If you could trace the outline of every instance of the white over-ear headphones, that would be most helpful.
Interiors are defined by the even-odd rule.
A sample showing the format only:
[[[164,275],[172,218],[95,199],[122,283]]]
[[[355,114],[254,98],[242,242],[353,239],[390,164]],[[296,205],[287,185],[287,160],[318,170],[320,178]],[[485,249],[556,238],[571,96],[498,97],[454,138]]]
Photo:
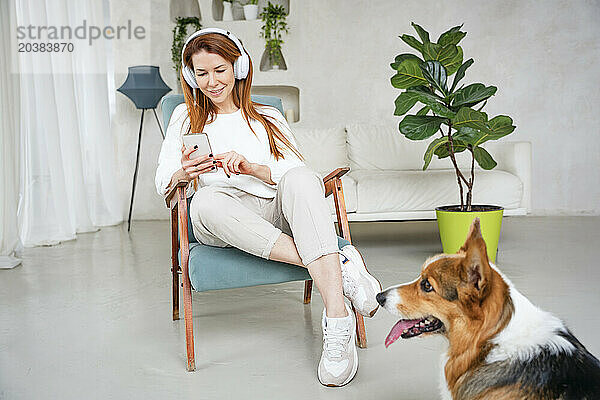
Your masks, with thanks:
[[[186,82],[193,88],[198,89],[199,87],[197,84],[193,70],[184,64],[183,55],[186,47],[191,40],[201,35],[212,33],[218,33],[224,35],[234,42],[241,54],[236,60],[233,65],[234,69],[234,77],[239,80],[244,79],[247,77],[249,70],[250,62],[249,57],[238,38],[230,32],[219,28],[205,28],[193,33],[186,41],[182,50],[182,74]]]

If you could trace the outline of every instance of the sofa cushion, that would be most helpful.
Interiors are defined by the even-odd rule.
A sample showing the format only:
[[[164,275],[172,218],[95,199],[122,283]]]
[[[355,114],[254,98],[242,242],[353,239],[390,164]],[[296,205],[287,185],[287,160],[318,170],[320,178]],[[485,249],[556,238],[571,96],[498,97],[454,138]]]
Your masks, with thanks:
[[[350,124],[346,127],[348,148],[348,156],[352,170],[422,170],[424,162],[423,157],[426,150],[433,138],[422,141],[412,141],[403,136],[399,131],[397,125]],[[428,169],[445,169],[453,167],[449,158],[440,160],[434,156]],[[460,167],[465,168],[470,166],[470,155],[467,151],[457,154],[457,162]]]
[[[306,164],[317,172],[327,174],[339,167],[345,167],[350,165],[347,155],[346,146],[346,134],[343,127],[335,128],[317,128],[293,127],[292,130],[299,148],[300,153],[304,156]]]
[[[351,171],[350,176],[356,180],[358,200],[357,212],[381,212],[431,210],[438,206],[454,204],[460,204],[458,184],[454,170],[444,170],[418,171]],[[476,172],[473,196],[473,204],[486,204],[499,205],[509,209],[518,208],[522,197],[523,185],[518,177],[507,172],[499,170],[486,171],[482,170]]]

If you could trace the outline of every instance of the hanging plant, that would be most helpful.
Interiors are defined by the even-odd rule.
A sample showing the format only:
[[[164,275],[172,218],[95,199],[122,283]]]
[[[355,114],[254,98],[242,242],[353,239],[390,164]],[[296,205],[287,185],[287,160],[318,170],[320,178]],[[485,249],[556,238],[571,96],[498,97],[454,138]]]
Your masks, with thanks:
[[[264,24],[261,28],[261,35],[265,40],[265,49],[270,65],[285,66],[285,62],[281,52],[281,46],[284,42],[282,39],[282,33],[288,33],[289,31],[286,20],[287,14],[285,8],[281,5],[274,5],[269,1],[267,5],[260,14],[260,16]]]
[[[176,24],[173,30],[172,56],[173,68],[176,71],[178,82],[180,78],[181,61],[181,54],[185,41],[191,32],[188,33],[188,26],[193,26],[193,32],[201,29],[202,26],[198,17],[176,17]]]

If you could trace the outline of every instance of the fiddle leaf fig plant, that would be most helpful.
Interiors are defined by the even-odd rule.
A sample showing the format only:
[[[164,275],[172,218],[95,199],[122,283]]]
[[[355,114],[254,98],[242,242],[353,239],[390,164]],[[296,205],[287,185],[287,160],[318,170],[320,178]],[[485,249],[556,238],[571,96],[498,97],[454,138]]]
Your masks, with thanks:
[[[515,127],[511,118],[505,115],[499,115],[490,119],[482,110],[491,96],[495,95],[497,88],[479,83],[457,86],[465,76],[465,72],[474,62],[472,58],[463,61],[463,50],[458,44],[468,33],[461,31],[463,25],[456,26],[441,34],[436,43],[431,42],[429,33],[419,25],[411,23],[419,38],[406,34],[399,37],[412,48],[418,51],[418,55],[407,53],[399,54],[390,66],[397,73],[390,78],[393,87],[404,90],[395,100],[395,115],[400,116],[405,115],[399,124],[399,131],[409,140],[427,140],[439,132],[439,136],[433,139],[425,152],[423,170],[427,170],[434,155],[441,159],[449,157],[456,172],[461,202],[460,211],[471,211],[475,160],[482,169],[491,170],[498,164],[482,145],[487,141],[499,139],[513,132]],[[465,174],[458,166],[455,155],[466,150],[471,154],[470,174]],[[417,103],[423,106],[413,115],[406,115]],[[466,186],[466,199],[463,193]]]

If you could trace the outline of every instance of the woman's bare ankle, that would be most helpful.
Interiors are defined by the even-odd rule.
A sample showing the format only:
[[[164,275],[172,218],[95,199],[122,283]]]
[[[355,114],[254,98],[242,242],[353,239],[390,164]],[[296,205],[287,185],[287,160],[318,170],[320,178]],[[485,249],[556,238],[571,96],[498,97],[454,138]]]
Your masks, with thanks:
[[[339,307],[332,307],[326,308],[326,316],[329,318],[343,318],[348,316],[349,315],[347,310],[346,309],[345,305],[342,304],[341,308]]]

